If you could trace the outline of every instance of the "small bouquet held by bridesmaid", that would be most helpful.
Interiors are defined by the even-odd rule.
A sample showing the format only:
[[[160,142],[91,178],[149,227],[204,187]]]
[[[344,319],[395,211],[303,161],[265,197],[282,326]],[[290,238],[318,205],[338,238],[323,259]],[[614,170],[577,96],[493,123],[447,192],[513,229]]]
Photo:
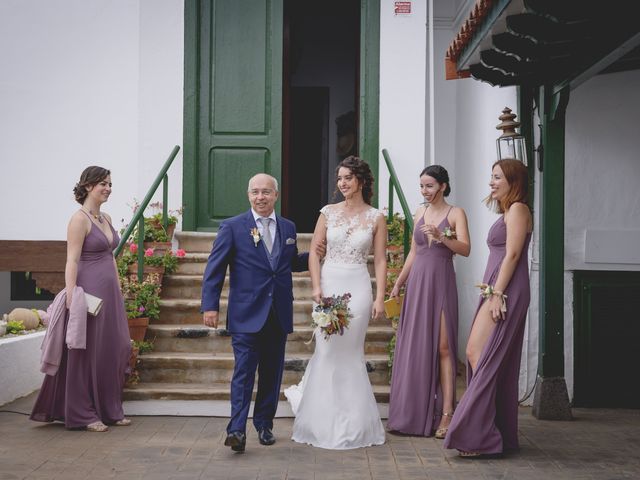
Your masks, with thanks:
[[[499,291],[495,290],[494,286],[485,283],[481,283],[476,285],[481,291],[480,295],[485,299],[491,298],[492,296],[496,296],[500,297],[501,301],[501,309],[502,313],[507,313],[507,308],[506,303],[507,295]]]
[[[312,313],[312,327],[319,327],[325,339],[328,340],[330,336],[336,334],[343,335],[345,330],[349,325],[349,320],[353,317],[348,306],[351,296],[350,292],[342,295],[333,295],[330,297],[323,297],[320,304],[315,306]]]

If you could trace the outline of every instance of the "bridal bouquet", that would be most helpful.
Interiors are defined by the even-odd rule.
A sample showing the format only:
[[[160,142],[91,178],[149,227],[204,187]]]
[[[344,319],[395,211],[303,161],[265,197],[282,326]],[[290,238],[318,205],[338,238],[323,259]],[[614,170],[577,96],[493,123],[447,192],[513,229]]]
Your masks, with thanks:
[[[312,313],[312,327],[319,327],[325,339],[328,340],[330,336],[336,334],[343,335],[344,331],[349,325],[349,319],[353,317],[348,306],[351,296],[350,292],[342,295],[334,295],[330,297],[323,297],[320,304],[315,306]]]

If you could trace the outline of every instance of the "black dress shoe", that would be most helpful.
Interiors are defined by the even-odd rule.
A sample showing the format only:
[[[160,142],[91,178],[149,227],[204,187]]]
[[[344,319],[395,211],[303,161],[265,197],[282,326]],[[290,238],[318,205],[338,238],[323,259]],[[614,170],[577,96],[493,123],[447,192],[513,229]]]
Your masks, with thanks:
[[[224,445],[226,446],[230,446],[233,451],[238,452],[244,452],[246,444],[246,437],[245,433],[238,431],[229,432],[225,440]]]
[[[275,437],[272,432],[270,428],[266,428],[258,430],[258,434],[259,442],[260,444],[270,446],[268,445],[273,445],[276,441]]]

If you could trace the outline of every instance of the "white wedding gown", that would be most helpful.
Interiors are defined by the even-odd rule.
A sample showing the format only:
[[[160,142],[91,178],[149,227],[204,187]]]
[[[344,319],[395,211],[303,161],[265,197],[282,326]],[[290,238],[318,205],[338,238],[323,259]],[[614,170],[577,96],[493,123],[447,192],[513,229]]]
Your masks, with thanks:
[[[353,317],[343,335],[332,335],[326,340],[318,329],[315,338],[315,351],[308,364],[300,384],[289,387],[284,392],[296,417],[294,423],[292,437],[294,441],[328,449],[350,449],[383,444],[385,440],[385,434],[367,372],[364,351],[364,343],[368,324],[372,311],[372,286],[367,264],[367,259],[373,240],[373,228],[380,211],[372,207],[355,218],[345,218],[335,206],[329,205],[320,209],[327,219],[327,252],[321,271],[321,285],[323,296],[341,295],[347,292],[352,294],[349,307]]]

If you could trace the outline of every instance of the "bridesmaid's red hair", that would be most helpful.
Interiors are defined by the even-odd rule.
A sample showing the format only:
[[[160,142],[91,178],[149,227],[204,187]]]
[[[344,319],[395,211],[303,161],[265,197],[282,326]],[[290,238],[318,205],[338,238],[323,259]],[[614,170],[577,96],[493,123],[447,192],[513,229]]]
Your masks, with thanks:
[[[521,161],[513,159],[502,159],[497,161],[493,164],[492,169],[496,166],[500,167],[510,188],[505,198],[498,202],[492,200],[490,196],[485,199],[486,205],[493,208],[499,213],[503,213],[510,208],[513,203],[520,202],[528,205],[528,187],[529,185],[527,168]]]

